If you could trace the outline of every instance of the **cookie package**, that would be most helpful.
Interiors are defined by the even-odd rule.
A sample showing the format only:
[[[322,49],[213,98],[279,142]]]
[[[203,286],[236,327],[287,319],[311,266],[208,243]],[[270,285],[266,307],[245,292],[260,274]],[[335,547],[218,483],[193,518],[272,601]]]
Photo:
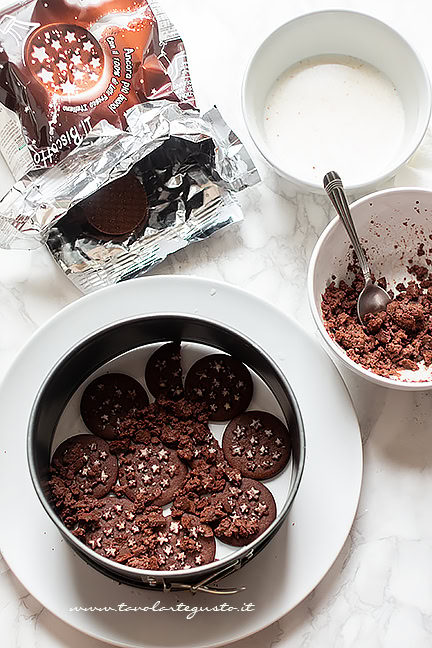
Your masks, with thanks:
[[[0,12],[0,150],[16,182],[0,202],[0,248],[32,248],[45,243],[62,269],[84,293],[143,274],[169,254],[206,237],[225,226],[243,220],[235,193],[259,181],[259,174],[240,140],[224,121],[216,107],[202,115],[196,104],[183,41],[157,0],[102,0],[82,3],[78,0],[25,0]]]

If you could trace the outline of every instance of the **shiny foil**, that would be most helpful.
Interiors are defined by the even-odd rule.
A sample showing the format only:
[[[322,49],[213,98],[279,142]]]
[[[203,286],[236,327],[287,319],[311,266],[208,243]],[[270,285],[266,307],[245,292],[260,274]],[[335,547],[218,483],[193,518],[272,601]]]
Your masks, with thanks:
[[[216,108],[203,115],[194,109],[185,109],[176,103],[163,100],[136,105],[126,114],[128,130],[120,130],[105,121],[100,122],[80,145],[54,167],[43,171],[34,171],[17,182],[0,203],[0,246],[5,247],[33,247],[39,243],[46,243],[56,261],[73,282],[85,293],[141,275],[165,259],[167,255],[204,238],[226,226],[241,221],[242,214],[234,193],[258,182],[259,176],[244,146],[223,120]],[[149,222],[142,232],[135,232],[120,242],[87,237],[71,216],[74,206],[104,185],[128,173],[133,173],[146,189],[149,202]]]

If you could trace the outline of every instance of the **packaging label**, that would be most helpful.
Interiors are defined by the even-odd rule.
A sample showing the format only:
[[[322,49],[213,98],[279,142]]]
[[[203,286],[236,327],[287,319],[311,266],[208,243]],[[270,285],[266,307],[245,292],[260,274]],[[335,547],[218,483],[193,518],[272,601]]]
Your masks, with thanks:
[[[0,104],[0,149],[7,164],[16,182],[22,177],[32,168],[33,164],[32,157],[22,132],[18,117],[13,113]]]

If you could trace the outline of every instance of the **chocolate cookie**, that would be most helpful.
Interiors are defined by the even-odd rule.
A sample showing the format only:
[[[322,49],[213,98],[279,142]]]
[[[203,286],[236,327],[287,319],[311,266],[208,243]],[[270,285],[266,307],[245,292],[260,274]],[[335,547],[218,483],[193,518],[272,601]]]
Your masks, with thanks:
[[[214,531],[216,537],[223,542],[232,546],[243,546],[250,543],[265,531],[276,518],[276,507],[274,499],[270,491],[261,483],[244,477],[239,487],[234,485],[227,485],[223,493],[217,496],[217,500],[227,515],[223,518]]]
[[[122,419],[128,415],[131,410],[144,408],[148,405],[149,400],[146,392],[140,383],[128,375],[117,373],[109,373],[100,376],[89,384],[82,395],[80,408],[83,421],[91,432],[103,438],[110,440],[115,438],[117,428]]]
[[[150,444],[139,444],[131,448],[129,452],[119,455],[119,480],[124,489],[125,494],[132,500],[139,499],[157,506],[162,506],[172,501],[177,490],[181,488],[187,476],[187,467],[178,456],[176,451],[166,447],[160,443],[152,443]]]
[[[131,555],[138,543],[142,544],[142,526],[139,519],[143,516],[136,513],[134,504],[126,497],[107,496],[101,500],[101,506],[97,510],[99,517],[99,523],[98,528],[87,533],[85,537],[86,544],[102,556],[118,562],[125,562]]]
[[[128,552],[128,542],[129,538],[135,538],[136,534],[140,532],[140,527],[135,524],[136,514],[134,508],[134,504],[127,497],[106,496],[102,501],[102,507],[97,510],[100,517],[100,523],[98,529],[90,532],[86,535],[85,540],[86,544],[99,554],[120,562],[123,555]]]
[[[148,204],[146,192],[140,182],[135,176],[128,174],[104,186],[78,204],[85,218],[91,227],[104,236],[121,237],[129,234],[143,225],[148,216]]]
[[[125,497],[108,496],[99,501],[96,511],[98,516],[97,528],[91,528],[85,535],[84,542],[100,555],[120,563],[143,569],[160,569],[156,555],[157,541],[157,534],[159,529],[165,528],[165,518],[162,513],[162,509],[155,509],[137,510],[136,505]]]
[[[195,516],[185,513],[180,519],[174,519],[170,516],[166,518],[166,526],[158,531],[158,548],[156,552],[161,569],[168,570],[186,570],[210,563],[215,559],[216,545],[213,532],[209,526],[203,523]]]
[[[251,400],[253,393],[253,384],[251,376],[245,365],[231,356],[224,354],[212,354],[199,359],[190,369],[186,377],[185,390],[188,397],[205,403],[208,408],[210,420],[221,421],[230,419],[246,410]]]
[[[104,497],[111,489],[117,480],[118,466],[116,457],[109,452],[109,446],[104,440],[89,434],[84,434],[69,438],[56,449],[51,462],[51,472],[60,477],[73,493],[86,495],[98,498]]]
[[[51,95],[68,100],[92,89],[101,81],[105,66],[103,49],[100,44],[90,31],[77,24],[56,23],[41,26],[32,32],[26,43],[24,53],[27,67],[31,72],[35,80]]]
[[[291,451],[291,442],[288,430],[281,420],[269,413],[260,411],[248,411],[233,419],[227,426],[223,436],[222,445],[224,454],[229,464],[240,471],[243,476],[258,479],[267,479],[275,476],[287,465]]]
[[[180,343],[172,342],[159,347],[150,357],[147,363],[145,371],[145,378],[148,389],[155,398],[162,396],[176,400],[184,396],[182,377],[181,359],[180,350]]]

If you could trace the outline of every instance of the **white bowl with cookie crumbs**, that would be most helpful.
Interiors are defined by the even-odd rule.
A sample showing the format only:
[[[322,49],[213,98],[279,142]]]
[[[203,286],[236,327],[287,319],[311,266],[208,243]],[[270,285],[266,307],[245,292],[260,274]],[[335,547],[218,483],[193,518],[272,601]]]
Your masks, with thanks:
[[[317,192],[322,192],[322,178],[329,169],[336,168],[343,177],[347,191],[367,190],[393,176],[412,155],[420,144],[428,126],[431,112],[431,92],[428,74],[421,60],[411,46],[395,31],[384,23],[364,14],[341,10],[329,10],[303,15],[283,25],[264,40],[253,56],[245,73],[242,98],[244,118],[252,139],[263,156],[278,173],[298,186]]]
[[[414,266],[424,268],[429,275],[432,271],[432,190],[417,188],[398,188],[379,191],[368,195],[351,204],[350,209],[363,247],[367,255],[370,267],[376,278],[386,277],[387,288],[394,291],[395,295],[401,294],[400,285],[413,281],[418,284],[416,275],[411,273]],[[332,280],[338,285],[341,280],[351,283],[354,277],[351,267],[353,259],[353,250],[344,227],[337,216],[329,224],[321,235],[313,251],[308,272],[308,298],[313,317],[325,349],[333,360],[340,362],[358,375],[382,386],[405,390],[423,391],[432,389],[432,366],[419,359],[415,370],[401,368],[396,375],[379,375],[371,369],[353,360],[328,331],[322,311],[322,297]],[[420,349],[427,349],[430,341],[426,337]],[[426,324],[431,322],[432,315],[426,313]]]

